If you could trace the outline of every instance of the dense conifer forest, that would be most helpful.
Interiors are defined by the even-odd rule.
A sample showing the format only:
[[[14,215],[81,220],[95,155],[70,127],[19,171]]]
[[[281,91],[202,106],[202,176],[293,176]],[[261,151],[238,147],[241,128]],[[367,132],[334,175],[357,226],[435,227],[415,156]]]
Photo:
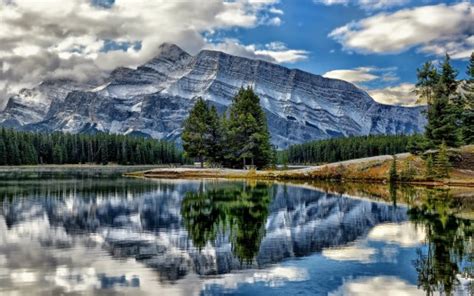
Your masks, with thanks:
[[[290,146],[287,150],[279,152],[279,163],[311,164],[342,161],[345,160],[382,155],[406,152],[410,149],[411,143],[420,138],[418,135],[409,136],[405,135],[371,135],[345,138],[338,138],[314,141],[298,145]]]
[[[0,165],[22,165],[45,164],[69,164],[90,163],[103,164],[114,163],[127,165],[146,164],[183,163],[184,159],[182,151],[177,148],[174,143],[145,138],[120,135],[100,134],[91,135],[81,134],[54,133],[50,134],[25,132],[2,128],[0,132]]]

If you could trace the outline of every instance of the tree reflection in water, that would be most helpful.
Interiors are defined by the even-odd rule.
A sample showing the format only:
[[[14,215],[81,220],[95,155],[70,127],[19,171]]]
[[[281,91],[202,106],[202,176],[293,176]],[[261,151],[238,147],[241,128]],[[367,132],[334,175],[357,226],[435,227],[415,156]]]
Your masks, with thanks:
[[[265,233],[265,225],[269,212],[268,208],[271,200],[269,186],[263,183],[257,183],[252,185],[248,184],[227,186],[223,187],[202,188],[197,192],[187,192],[182,203],[181,212],[187,230],[194,246],[200,250],[208,243],[214,244],[219,235],[229,235],[233,253],[241,262],[251,263],[258,253],[261,241]]]
[[[426,197],[421,205],[410,208],[408,212],[410,220],[426,229],[426,248],[421,248],[417,250],[417,259],[413,262],[418,274],[418,286],[423,288],[427,295],[432,295],[436,292],[447,295],[451,295],[456,290],[456,286],[460,284],[458,277],[459,273],[464,277],[473,278],[473,242],[474,224],[472,221],[458,218],[451,213],[456,208],[455,201],[450,195],[448,190],[440,190],[430,189],[425,192]],[[471,293],[474,292],[471,281],[469,289]]]

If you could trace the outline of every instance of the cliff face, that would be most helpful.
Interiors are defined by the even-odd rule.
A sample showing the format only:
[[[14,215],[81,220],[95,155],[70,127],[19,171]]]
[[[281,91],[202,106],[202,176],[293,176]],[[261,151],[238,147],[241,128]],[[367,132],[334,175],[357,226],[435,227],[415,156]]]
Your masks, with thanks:
[[[233,56],[221,52],[204,50],[194,57],[172,44],[163,44],[159,55],[147,63],[135,69],[119,68],[112,72],[104,84],[98,86],[82,85],[63,80],[56,82],[54,87],[37,87],[39,104],[17,104],[21,95],[12,98],[0,118],[0,124],[38,130],[57,130],[73,132],[105,131],[115,133],[139,133],[162,139],[179,140],[183,121],[199,95],[221,111],[225,110],[240,87],[251,86],[257,93],[266,112],[273,143],[281,148],[311,140],[340,136],[375,134],[413,133],[422,131],[425,123],[420,108],[412,108],[382,105],[376,102],[365,92],[345,81],[330,79],[262,61]]]

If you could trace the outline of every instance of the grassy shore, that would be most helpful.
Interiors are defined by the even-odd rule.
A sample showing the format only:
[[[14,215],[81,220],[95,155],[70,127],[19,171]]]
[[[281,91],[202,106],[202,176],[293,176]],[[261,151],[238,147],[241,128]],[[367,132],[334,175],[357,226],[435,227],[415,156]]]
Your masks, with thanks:
[[[373,157],[363,158],[292,170],[247,170],[202,168],[159,168],[137,172],[127,173],[126,176],[135,176],[151,178],[216,178],[239,179],[284,180],[331,180],[360,182],[383,183],[387,182],[388,173],[393,159],[392,155],[384,155]],[[463,186],[474,187],[474,167],[466,166],[466,159],[474,159],[474,146],[464,146],[460,151],[463,158],[459,161],[454,163],[450,173],[450,177],[444,179],[428,180],[425,176],[425,162],[422,157],[406,153],[396,155],[398,166],[398,173],[403,175],[403,170],[409,165],[413,171],[413,177],[408,181],[403,182],[408,183],[435,186]]]

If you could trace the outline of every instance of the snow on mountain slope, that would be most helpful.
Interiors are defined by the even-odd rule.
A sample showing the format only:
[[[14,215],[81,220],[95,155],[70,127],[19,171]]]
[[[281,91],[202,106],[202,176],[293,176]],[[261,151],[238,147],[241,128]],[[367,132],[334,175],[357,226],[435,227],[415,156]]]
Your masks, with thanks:
[[[420,107],[403,107],[383,105],[376,102],[364,91],[347,82],[324,77],[262,61],[233,56],[217,51],[204,50],[193,57],[175,45],[166,43],[160,46],[160,54],[147,63],[134,69],[118,68],[111,73],[105,84],[93,87],[79,86],[69,81],[58,81],[56,87],[34,89],[39,103],[18,104],[20,94],[12,98],[0,118],[0,124],[36,130],[58,130],[76,133],[80,132],[101,131],[117,133],[135,132],[153,137],[179,141],[182,128],[182,123],[197,97],[201,96],[222,112],[231,104],[232,98],[240,87],[252,86],[257,93],[266,112],[273,143],[281,148],[311,140],[354,135],[408,133],[421,132],[425,124]]]

